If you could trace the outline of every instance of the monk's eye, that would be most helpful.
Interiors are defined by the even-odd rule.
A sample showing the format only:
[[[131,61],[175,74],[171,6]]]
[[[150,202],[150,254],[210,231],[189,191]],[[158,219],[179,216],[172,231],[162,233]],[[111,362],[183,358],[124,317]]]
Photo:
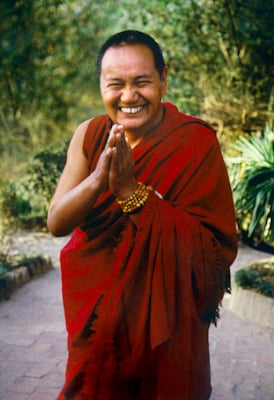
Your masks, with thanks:
[[[123,83],[121,82],[112,82],[108,84],[107,87],[113,89],[118,89],[123,87]]]
[[[152,81],[146,80],[140,80],[142,81],[138,81],[136,84],[136,86],[140,87],[144,87],[149,85],[151,82]]]

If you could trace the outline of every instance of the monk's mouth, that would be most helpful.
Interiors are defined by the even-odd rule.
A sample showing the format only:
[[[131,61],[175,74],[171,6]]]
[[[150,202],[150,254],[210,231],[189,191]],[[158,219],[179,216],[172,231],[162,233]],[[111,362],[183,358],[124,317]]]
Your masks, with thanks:
[[[129,114],[136,114],[144,109],[145,106],[143,105],[144,106],[132,107],[120,107],[119,110],[124,113]]]

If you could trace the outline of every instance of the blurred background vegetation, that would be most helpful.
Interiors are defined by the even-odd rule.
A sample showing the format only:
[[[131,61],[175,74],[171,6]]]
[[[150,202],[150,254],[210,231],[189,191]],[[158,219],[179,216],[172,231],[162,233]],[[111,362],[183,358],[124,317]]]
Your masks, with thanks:
[[[152,35],[161,44],[169,69],[169,91],[165,99],[176,103],[182,111],[200,116],[213,124],[217,131],[231,178],[236,207],[239,229],[253,242],[266,242],[273,245],[274,235],[274,211],[273,206],[274,188],[273,99],[273,0],[116,0],[97,1],[87,0],[0,0],[0,149],[1,165],[0,188],[0,254],[5,252],[8,232],[21,228],[45,228],[46,210],[65,160],[67,144],[75,128],[81,121],[104,111],[99,92],[98,81],[95,63],[98,49],[107,37],[123,29],[138,29]],[[262,158],[258,159],[257,142],[265,144],[259,149]],[[251,194],[250,187],[255,188]]]

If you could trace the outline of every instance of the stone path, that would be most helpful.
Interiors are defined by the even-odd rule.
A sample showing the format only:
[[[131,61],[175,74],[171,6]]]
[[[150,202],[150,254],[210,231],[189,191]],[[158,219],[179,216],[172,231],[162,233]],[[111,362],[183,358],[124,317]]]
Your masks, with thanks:
[[[66,359],[66,335],[63,314],[61,295],[60,276],[58,261],[58,252],[66,239],[53,238],[46,234],[26,235],[17,238],[12,251],[25,249],[26,254],[30,251],[51,256],[56,268],[45,275],[32,281],[14,293],[9,301],[0,303],[0,400],[55,400],[63,382]],[[274,400],[274,330],[238,317],[229,310],[230,296],[226,296],[221,314],[222,318],[217,327],[212,326],[210,332],[210,342],[213,392],[210,400]],[[232,268],[233,271],[259,259],[269,258],[269,255],[241,246],[238,256]]]

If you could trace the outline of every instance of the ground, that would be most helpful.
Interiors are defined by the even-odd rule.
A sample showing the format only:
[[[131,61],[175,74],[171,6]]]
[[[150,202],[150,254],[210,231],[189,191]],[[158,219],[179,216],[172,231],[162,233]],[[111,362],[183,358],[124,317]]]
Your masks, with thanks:
[[[9,301],[0,303],[0,400],[54,400],[63,384],[66,360],[66,333],[63,313],[61,291],[61,279],[58,258],[59,250],[68,238],[54,238],[46,233],[32,233],[22,232],[15,237],[12,251],[47,255],[52,258],[55,268],[46,274],[30,282],[14,293]],[[231,298],[228,294],[224,300],[220,321],[217,327],[212,326],[210,330],[210,345],[213,391],[211,400],[269,400],[273,398],[274,390],[273,372],[274,368],[274,330],[250,321],[239,318],[229,308]],[[269,254],[258,252],[240,244],[239,254],[232,267],[232,272],[260,259],[269,258]]]

